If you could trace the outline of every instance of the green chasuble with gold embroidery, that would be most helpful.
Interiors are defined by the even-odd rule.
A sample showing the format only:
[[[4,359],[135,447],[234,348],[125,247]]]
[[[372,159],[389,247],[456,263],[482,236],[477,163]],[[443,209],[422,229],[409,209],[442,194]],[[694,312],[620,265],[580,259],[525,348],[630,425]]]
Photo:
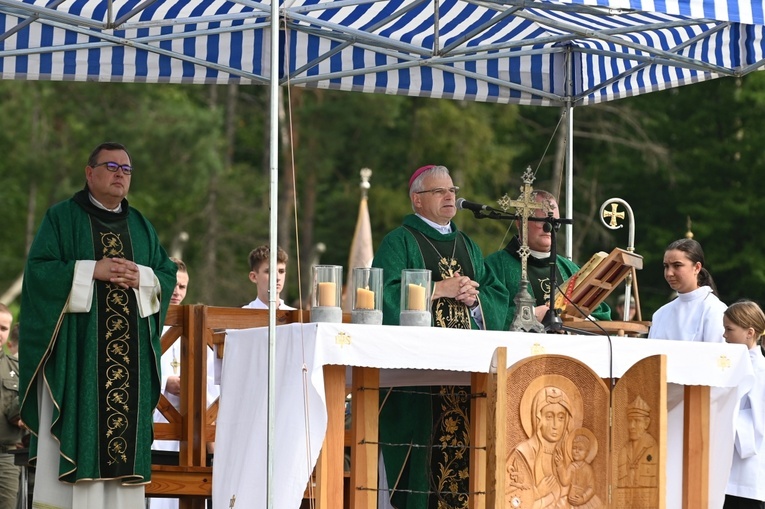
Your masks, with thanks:
[[[518,254],[521,244],[517,236],[514,236],[503,250],[493,253],[486,257],[486,263],[508,289],[510,293],[510,298],[508,306],[507,321],[503,329],[509,330],[515,315],[516,307],[513,299],[519,288],[522,268],[520,255]],[[539,259],[529,256],[527,266],[529,286],[527,291],[536,299],[536,305],[545,304],[549,299],[551,289],[550,282],[550,265],[548,259]],[[562,256],[556,256],[557,286],[561,285],[581,268],[575,263]],[[596,320],[610,320],[610,307],[603,301],[591,314]]]
[[[479,297],[487,330],[503,330],[509,297],[506,289],[492,272],[487,269],[480,249],[470,238],[458,231],[455,224],[451,223],[453,233],[441,234],[412,213],[405,217],[402,226],[392,231],[384,238],[375,255],[372,266],[384,269],[383,323],[387,325],[399,325],[400,305],[401,271],[405,269],[431,269],[433,283],[449,277],[455,272],[469,276],[479,284]],[[435,301],[431,310],[435,321],[439,321],[439,311],[444,312],[450,304]],[[450,328],[476,328],[475,322],[471,319],[471,327],[450,327],[446,322],[434,323],[435,326],[442,326]],[[466,313],[468,308],[450,299],[452,309],[459,305]],[[450,259],[453,252],[457,258],[439,265],[440,258]]]
[[[160,335],[176,278],[176,266],[167,256],[152,225],[123,199],[120,213],[106,211],[93,205],[85,189],[48,210],[31,248],[25,269],[20,322],[20,387],[22,420],[31,428],[30,458],[34,462],[37,455],[36,435],[39,431],[38,384],[44,384],[43,390],[49,390],[54,404],[51,433],[60,442],[59,477],[64,482],[120,478],[126,485],[150,482],[153,432],[152,415],[159,398]],[[93,288],[90,312],[67,312],[77,261],[98,260],[104,257],[121,257],[153,270],[157,282],[141,281],[142,286],[159,283],[159,311],[141,318],[136,292],[104,281],[85,281],[85,287]]]
[[[469,387],[450,386],[399,387],[390,392],[381,390],[380,440],[393,507],[397,509],[462,509],[468,506],[469,409],[470,403]],[[405,216],[403,225],[386,235],[375,255],[372,266],[384,268],[383,324],[399,325],[401,273],[406,268],[430,268],[434,282],[453,276],[456,272],[479,282],[479,296],[486,328],[498,330],[504,325],[509,296],[505,288],[485,266],[480,249],[452,223],[452,233],[441,234],[415,215]],[[442,298],[433,302],[431,309],[434,326],[449,328],[477,328],[468,308],[454,299]]]

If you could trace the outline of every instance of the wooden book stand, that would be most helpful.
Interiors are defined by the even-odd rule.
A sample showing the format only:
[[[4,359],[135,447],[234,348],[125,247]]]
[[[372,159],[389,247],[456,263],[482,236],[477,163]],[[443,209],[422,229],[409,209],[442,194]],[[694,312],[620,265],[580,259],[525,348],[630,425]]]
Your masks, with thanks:
[[[564,316],[584,318],[597,308],[624,279],[635,269],[642,269],[643,259],[641,255],[618,248],[616,248],[584,277],[583,281],[579,282],[572,290],[566,292],[567,296]],[[574,276],[568,281],[573,282]]]

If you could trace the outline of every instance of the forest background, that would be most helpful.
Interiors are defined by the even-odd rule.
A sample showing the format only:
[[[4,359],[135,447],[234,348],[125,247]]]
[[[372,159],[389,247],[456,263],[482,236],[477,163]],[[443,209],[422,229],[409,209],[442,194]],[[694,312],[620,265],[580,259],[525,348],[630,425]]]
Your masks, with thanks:
[[[120,141],[130,149],[135,169],[128,199],[154,224],[168,253],[182,256],[192,277],[186,302],[238,307],[255,298],[257,292],[247,276],[249,250],[269,241],[268,87],[253,86],[204,86],[0,81],[0,198],[4,211],[0,257],[0,295],[11,288],[22,272],[27,251],[46,209],[82,188],[87,155],[101,141]],[[574,110],[574,262],[583,263],[595,252],[627,247],[627,229],[607,230],[597,217],[602,202],[615,196],[626,200],[635,212],[635,250],[645,258],[638,280],[644,320],[671,297],[662,274],[664,248],[690,229],[703,247],[722,300],[728,303],[747,297],[765,305],[765,236],[760,234],[765,203],[765,73],[753,73],[741,79],[720,79]],[[281,297],[294,305],[299,298],[297,269],[301,266],[303,302],[307,302],[311,263],[347,265],[360,198],[359,169],[372,168],[369,208],[375,247],[411,211],[406,187],[412,171],[423,164],[446,164],[465,198],[492,206],[503,194],[518,197],[522,173],[529,165],[536,173],[535,187],[553,191],[565,211],[564,190],[559,187],[566,133],[560,108],[489,104],[292,88],[282,90],[278,241],[290,255],[287,286]],[[485,255],[502,248],[514,232],[505,221],[478,220],[461,210],[454,221],[481,246]],[[561,253],[566,239],[558,239]]]

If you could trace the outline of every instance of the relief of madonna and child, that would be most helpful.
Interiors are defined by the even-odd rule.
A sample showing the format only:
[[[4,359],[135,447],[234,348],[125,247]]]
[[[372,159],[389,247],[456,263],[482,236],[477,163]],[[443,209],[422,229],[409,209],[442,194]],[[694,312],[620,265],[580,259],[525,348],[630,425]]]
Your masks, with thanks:
[[[520,417],[523,429],[527,438],[509,449],[506,466],[506,485],[505,494],[506,506],[510,508],[541,509],[597,509],[605,506],[599,494],[604,485],[593,466],[600,445],[594,433],[582,424],[585,413],[581,393],[575,384],[565,377],[557,375],[549,375],[536,379],[529,385],[520,401]]]

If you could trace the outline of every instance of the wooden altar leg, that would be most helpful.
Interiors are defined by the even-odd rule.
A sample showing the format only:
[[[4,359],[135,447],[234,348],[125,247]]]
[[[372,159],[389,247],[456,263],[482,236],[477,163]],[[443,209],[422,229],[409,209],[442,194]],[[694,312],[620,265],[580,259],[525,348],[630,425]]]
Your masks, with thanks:
[[[710,417],[709,413],[710,397],[710,386],[685,386],[684,395],[684,439],[683,470],[683,509],[703,509],[708,508],[709,480],[709,431]]]
[[[206,457],[205,441],[203,437],[203,419],[206,409],[206,376],[202,376],[203,372],[200,349],[204,342],[204,327],[206,308],[203,306],[185,307],[184,327],[187,338],[181,344],[182,364],[185,358],[188,364],[181,366],[181,373],[190,375],[181,377],[181,408],[184,415],[179,452],[179,466],[184,467],[199,467],[205,465]],[[179,509],[202,509],[206,506],[204,498],[188,496],[179,496]]]
[[[343,508],[344,436],[345,380],[346,366],[326,365],[324,368],[325,393],[328,417],[326,434],[316,469],[317,492],[316,493],[317,509],[338,509]]]
[[[351,466],[350,489],[351,509],[377,509],[378,468],[379,404],[379,382],[380,370],[376,368],[368,368],[354,367],[353,371],[352,380],[353,387],[351,407],[352,416],[351,433]]]
[[[486,509],[500,509],[505,507],[505,479],[507,438],[506,434],[507,404],[507,377],[506,373],[507,351],[506,347],[498,347],[495,352],[487,385],[487,422],[486,453],[487,463],[486,486]]]
[[[469,508],[474,509],[486,509],[486,473],[487,413],[487,398],[474,396],[471,400],[470,409],[471,414],[470,431],[470,440],[471,446],[469,463],[470,467],[469,482]],[[484,373],[471,373],[471,393],[475,395],[481,393],[487,393],[488,375]]]

